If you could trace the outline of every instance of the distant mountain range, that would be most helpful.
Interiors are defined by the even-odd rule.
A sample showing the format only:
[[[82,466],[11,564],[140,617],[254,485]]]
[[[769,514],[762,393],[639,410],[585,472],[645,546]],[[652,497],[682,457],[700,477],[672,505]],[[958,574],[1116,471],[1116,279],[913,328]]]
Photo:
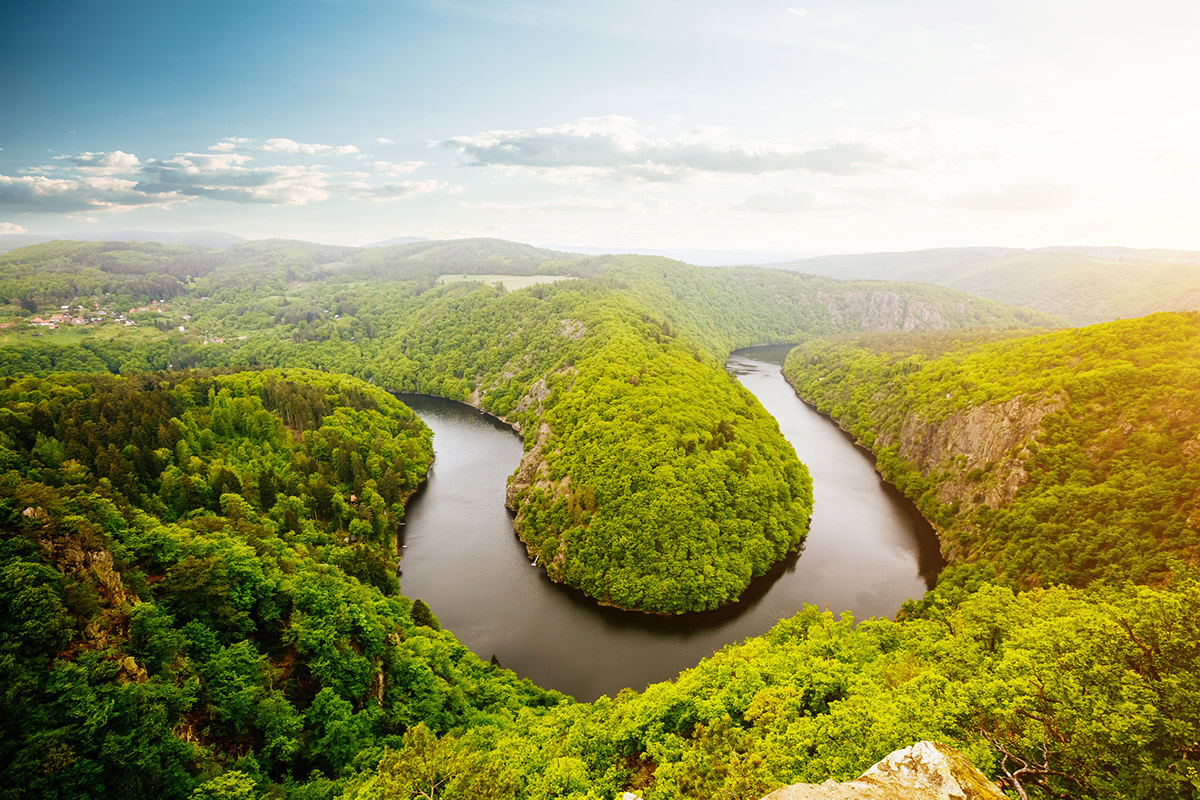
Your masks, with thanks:
[[[364,248],[377,248],[411,244],[415,243],[431,241],[428,237],[398,237],[363,245]]]
[[[532,274],[547,261],[568,261],[617,253],[659,255],[702,266],[749,264],[842,279],[864,279],[929,283],[1052,314],[1076,325],[1143,316],[1156,311],[1200,309],[1200,251],[1111,247],[1057,246],[1029,250],[997,247],[950,248],[772,260],[785,254],[760,251],[624,248],[577,246],[549,249],[497,239],[432,240],[424,237],[398,237],[359,247],[290,242],[284,250],[321,251],[316,263],[341,262],[343,268],[357,269],[379,277],[454,272]],[[283,240],[251,240],[219,231],[160,232],[131,230],[69,233],[60,235],[14,234],[0,236],[0,253],[54,240],[152,242],[220,249],[233,247],[276,250],[284,246]]]
[[[170,232],[135,230],[103,230],[99,231],[78,231],[60,234],[16,234],[0,235],[0,253],[23,247],[56,240],[154,242],[216,248],[222,248],[250,241],[242,237],[219,231],[198,231]],[[590,255],[631,254],[662,256],[701,266],[730,266],[782,261],[798,258],[805,255],[802,251],[738,250],[726,250],[686,248],[638,248],[603,246],[549,245],[546,251]],[[406,236],[392,238],[363,245],[360,249],[376,249],[411,245],[435,241],[428,237]],[[447,241],[481,241],[464,239]],[[444,245],[447,240],[438,240]]]
[[[760,265],[837,278],[916,281],[935,284],[1015,305],[1049,312],[1076,325],[1141,316],[1160,310],[1190,310],[1200,308],[1200,252],[1175,250],[1108,247],[1058,246],[1030,250],[990,247],[954,248],[820,257]]]
[[[109,241],[154,242],[215,248],[222,248],[246,242],[245,238],[224,232],[203,230],[199,231],[169,232],[132,230],[78,231],[60,234],[14,234],[0,235],[0,252],[6,252],[22,247],[58,240],[81,241]]]

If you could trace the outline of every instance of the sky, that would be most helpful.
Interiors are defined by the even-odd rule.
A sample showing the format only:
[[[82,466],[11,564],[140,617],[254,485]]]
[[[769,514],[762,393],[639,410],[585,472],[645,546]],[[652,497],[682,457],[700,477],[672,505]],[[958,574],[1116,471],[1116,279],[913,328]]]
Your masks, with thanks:
[[[1200,7],[1192,0],[907,0],[888,3],[853,0],[606,0],[602,3],[537,0],[113,0],[102,2],[4,3],[0,25],[7,33],[0,57],[0,234],[120,230],[220,230],[250,238],[284,237],[356,246],[393,238],[490,236],[541,245],[790,252],[809,255],[960,246],[1110,245],[1200,249]]]

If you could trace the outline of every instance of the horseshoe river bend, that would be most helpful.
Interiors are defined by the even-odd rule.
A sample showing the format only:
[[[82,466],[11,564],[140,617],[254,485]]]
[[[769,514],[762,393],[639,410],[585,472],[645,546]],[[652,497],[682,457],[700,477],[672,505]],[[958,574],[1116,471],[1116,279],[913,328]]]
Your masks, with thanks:
[[[522,439],[504,424],[464,404],[420,395],[401,396],[434,431],[435,460],[425,487],[410,501],[402,540],[401,585],[404,595],[426,601],[445,628],[485,661],[494,654],[504,666],[546,688],[556,689],[585,701],[669,679],[725,645],[767,632],[776,622],[810,603],[837,613],[851,611],[856,619],[893,616],[906,599],[920,597],[932,583],[941,564],[936,536],[914,506],[875,474],[872,457],[829,420],[799,400],[780,372],[789,345],[738,350],[725,366],[765,406],[808,468],[814,483],[814,512],[804,547],[752,583],[739,603],[715,611],[663,617],[603,607],[573,589],[551,582],[541,570],[532,567],[504,504],[506,481],[522,457]]]

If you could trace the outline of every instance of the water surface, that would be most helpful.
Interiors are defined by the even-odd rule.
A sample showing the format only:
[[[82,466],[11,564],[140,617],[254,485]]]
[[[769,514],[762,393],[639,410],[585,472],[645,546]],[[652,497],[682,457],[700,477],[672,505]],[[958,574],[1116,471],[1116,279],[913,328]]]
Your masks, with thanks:
[[[468,406],[416,394],[401,396],[434,431],[435,460],[427,484],[410,503],[403,539],[401,585],[406,596],[426,600],[442,624],[484,660],[496,654],[502,665],[539,684],[585,700],[671,678],[721,647],[767,631],[774,623],[811,603],[838,613],[849,610],[857,617],[893,616],[904,600],[922,595],[940,567],[935,537],[913,506],[875,474],[871,455],[857,446],[830,421],[799,401],[779,371],[786,347],[739,350],[726,366],[774,416],[812,474],[815,489],[812,526],[804,547],[752,584],[738,604],[712,612],[662,617],[602,608],[578,591],[551,582],[540,569],[532,567],[504,506],[506,479],[514,471],[522,453],[521,439],[506,426]]]

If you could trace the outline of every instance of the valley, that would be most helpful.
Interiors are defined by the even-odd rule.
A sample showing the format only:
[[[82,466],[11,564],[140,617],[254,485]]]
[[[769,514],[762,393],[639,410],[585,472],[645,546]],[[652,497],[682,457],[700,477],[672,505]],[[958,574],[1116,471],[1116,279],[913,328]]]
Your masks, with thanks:
[[[428,397],[405,395],[401,398],[433,429],[436,459],[426,486],[409,505],[400,577],[403,593],[429,602],[442,625],[484,660],[495,654],[500,663],[538,684],[586,701],[666,680],[723,646],[766,633],[775,623],[810,605],[848,610],[858,618],[891,617],[904,601],[920,598],[933,584],[940,561],[936,538],[914,509],[876,476],[871,459],[828,421],[801,404],[779,373],[787,348],[762,348],[736,352],[726,365],[777,420],[813,474],[814,514],[804,545],[750,584],[740,600],[715,611],[666,617],[600,607],[579,593],[550,582],[535,568],[512,532],[512,517],[504,511],[504,483],[520,459],[520,440],[495,421],[466,406]]]
[[[785,783],[849,779],[887,753],[926,738],[954,746],[990,777],[1034,797],[1194,797],[1200,723],[1195,440],[1195,313],[1165,313],[1071,329],[1056,317],[932,285],[824,278],[763,269],[705,269],[651,256],[575,256],[486,239],[359,249],[285,241],[236,242],[220,249],[175,244],[49,242],[0,255],[0,286],[12,299],[0,354],[0,680],[0,764],[5,796],[325,798],[444,797],[760,797]],[[122,309],[136,325],[29,326],[60,306]],[[920,549],[930,532],[901,494],[934,526],[941,554]],[[800,342],[796,349],[740,350],[772,342]]]

